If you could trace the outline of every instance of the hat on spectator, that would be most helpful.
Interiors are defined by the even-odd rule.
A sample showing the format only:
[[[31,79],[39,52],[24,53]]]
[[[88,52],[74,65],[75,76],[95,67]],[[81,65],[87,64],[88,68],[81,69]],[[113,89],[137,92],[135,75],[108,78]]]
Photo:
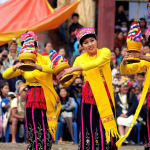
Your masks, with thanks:
[[[13,92],[8,92],[8,97],[15,98],[16,96],[17,95]]]
[[[96,40],[96,36],[94,28],[90,27],[86,27],[81,29],[77,32],[76,36],[77,38],[77,39],[80,43],[82,45],[84,40],[87,38],[92,37],[94,37]]]
[[[26,84],[24,84],[20,86],[19,89],[19,94],[23,91],[27,91]]]
[[[126,81],[122,78],[121,80],[120,80],[118,85],[121,86],[123,84],[128,86],[128,82]]]

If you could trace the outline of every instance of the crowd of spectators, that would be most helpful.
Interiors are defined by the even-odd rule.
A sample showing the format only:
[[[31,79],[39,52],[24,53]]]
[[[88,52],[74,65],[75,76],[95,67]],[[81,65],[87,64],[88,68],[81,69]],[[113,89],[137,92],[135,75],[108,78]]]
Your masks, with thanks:
[[[145,72],[137,74],[131,75],[127,75],[123,76],[120,72],[120,64],[122,59],[127,51],[126,40],[129,29],[133,21],[128,21],[125,15],[123,6],[119,6],[116,12],[115,25],[115,29],[114,48],[111,52],[111,60],[110,65],[112,72],[113,87],[115,100],[118,130],[121,136],[124,136],[128,130],[136,109],[138,105],[140,99],[145,77]],[[8,122],[12,122],[10,134],[12,135],[11,141],[16,142],[15,136],[18,122],[25,122],[24,117],[25,97],[27,90],[25,85],[25,81],[22,75],[8,80],[3,79],[2,75],[5,70],[9,67],[18,63],[19,63],[18,57],[17,42],[13,40],[9,43],[0,47],[0,104],[3,107],[0,107],[0,141],[2,136],[2,128],[6,128]],[[78,125],[80,122],[79,110],[82,97],[81,96],[82,89],[85,82],[81,73],[81,76],[77,77],[70,87],[66,88],[64,87],[55,80],[53,82],[54,87],[58,94],[60,98],[62,106],[61,107],[61,112],[59,116],[58,122],[60,122],[59,133],[59,144],[63,143],[63,141],[74,140],[72,122],[76,121]],[[81,55],[85,53],[85,51],[81,45],[77,41],[75,35],[80,28],[84,27],[78,23],[79,16],[76,12],[72,16],[72,23],[69,29],[69,39],[68,48],[70,56],[69,61],[70,66],[72,66],[76,58]],[[147,111],[146,107],[147,99],[145,99],[142,110],[138,119],[136,123],[141,125],[141,144],[144,140],[142,134],[146,123],[145,115]],[[143,55],[144,54],[150,53],[150,48],[148,44],[144,34],[146,29],[146,22],[144,18],[141,18],[140,24],[145,43],[142,48]],[[49,55],[49,51],[53,49],[53,46],[51,42],[44,43],[44,49],[39,48],[37,52],[44,56]],[[60,47],[57,51],[60,56],[66,57],[67,50],[63,47]],[[8,121],[4,116],[5,126],[2,127],[2,115],[2,111],[4,114],[9,113]],[[7,98],[11,101],[8,105],[1,103],[2,100]],[[134,144],[136,141],[131,140],[134,138],[131,138],[130,144]],[[75,114],[75,108],[78,107],[77,114]],[[130,141],[125,140],[124,143],[128,144]],[[135,136],[137,135],[132,134],[131,137]],[[23,137],[21,133],[19,137]],[[22,129],[22,126],[18,127]],[[64,42],[66,43],[66,39]],[[67,132],[67,134],[63,133]]]

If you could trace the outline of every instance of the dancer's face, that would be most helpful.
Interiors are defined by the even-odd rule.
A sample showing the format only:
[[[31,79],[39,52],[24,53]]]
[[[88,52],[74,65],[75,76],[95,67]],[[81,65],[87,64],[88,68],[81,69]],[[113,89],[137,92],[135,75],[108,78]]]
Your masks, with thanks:
[[[97,49],[97,42],[95,38],[91,37],[90,37],[88,38],[87,38],[84,40],[82,45],[85,50],[87,51],[87,53],[91,55],[96,53]]]

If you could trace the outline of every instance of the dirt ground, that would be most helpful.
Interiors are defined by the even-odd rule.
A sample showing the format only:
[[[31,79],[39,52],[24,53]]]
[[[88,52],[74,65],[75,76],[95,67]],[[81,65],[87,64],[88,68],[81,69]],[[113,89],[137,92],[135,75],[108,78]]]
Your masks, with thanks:
[[[0,150],[26,150],[27,144],[19,143],[15,144],[7,143],[0,143]],[[54,143],[51,150],[78,150],[78,146],[76,145],[67,144],[61,145],[56,145]],[[144,150],[144,146],[124,146],[119,149],[120,150]]]

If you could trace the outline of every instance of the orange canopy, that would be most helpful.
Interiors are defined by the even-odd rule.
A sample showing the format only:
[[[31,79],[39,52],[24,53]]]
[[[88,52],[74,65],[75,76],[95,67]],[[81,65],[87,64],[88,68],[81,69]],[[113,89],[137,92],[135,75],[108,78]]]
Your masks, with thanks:
[[[19,38],[21,34],[26,32],[26,31],[30,30],[34,32],[39,32],[56,28],[70,17],[74,12],[80,0],[78,0],[75,2],[55,12],[54,11],[50,5],[48,4],[47,0],[10,0],[0,5],[0,18],[1,22],[0,27],[0,45],[7,43],[13,39],[11,38]]]

